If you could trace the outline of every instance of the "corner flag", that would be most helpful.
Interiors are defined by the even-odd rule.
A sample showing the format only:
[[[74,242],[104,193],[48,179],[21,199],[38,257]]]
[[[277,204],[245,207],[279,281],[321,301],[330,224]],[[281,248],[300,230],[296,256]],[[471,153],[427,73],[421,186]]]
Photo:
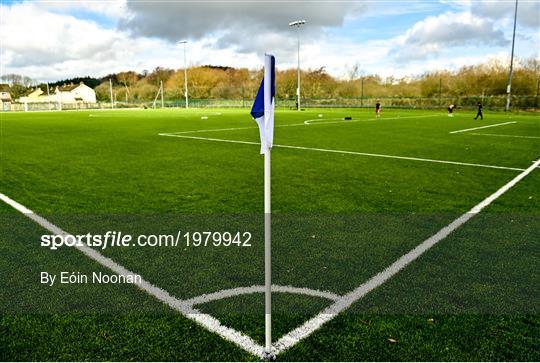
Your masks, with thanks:
[[[271,318],[271,210],[271,150],[273,142],[275,85],[275,59],[273,55],[265,54],[265,62],[264,77],[262,81],[252,108],[251,114],[257,123],[259,127],[261,143],[261,154],[264,154],[264,255],[265,277],[265,353],[269,359],[273,357],[272,349]]]
[[[265,62],[264,77],[262,81],[252,108],[250,113],[257,123],[259,127],[261,143],[261,154],[264,154],[271,149],[273,142],[274,114],[275,84],[275,57],[269,54],[265,54]]]

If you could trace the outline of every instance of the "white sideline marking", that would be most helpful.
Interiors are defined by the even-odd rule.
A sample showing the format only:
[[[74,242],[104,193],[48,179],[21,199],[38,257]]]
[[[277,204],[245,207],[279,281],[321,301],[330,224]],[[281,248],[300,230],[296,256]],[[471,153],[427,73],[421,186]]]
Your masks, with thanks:
[[[515,185],[540,165],[540,158],[528,168],[507,183],[494,193],[475,206],[469,211],[464,214],[426,240],[382,271],[349,293],[345,295],[333,304],[314,317],[281,338],[273,344],[274,352],[276,355],[291,347],[317,330],[324,324],[332,319],[338,314],[347,309],[355,302],[388,280],[436,244],[465,223],[474,216]]]
[[[471,163],[452,161],[422,158],[402,156],[370,153],[359,152],[340,150],[307,147],[288,145],[273,144],[273,147],[292,149],[305,150],[324,152],[343,154],[364,156],[394,159],[418,161],[466,166],[471,166],[476,167],[498,169],[518,171],[523,171],[523,168],[519,168],[481,164]],[[184,138],[200,140],[212,141],[230,143],[234,143],[252,145],[261,145],[257,142],[235,140],[221,139],[174,134],[160,133],[159,136],[163,136]]]
[[[450,134],[454,134],[459,133],[471,131],[481,129],[496,127],[510,124],[514,124],[518,122],[516,121],[510,121],[512,122],[507,122],[483,126],[472,128],[458,130],[449,132]]]
[[[476,133],[470,133],[470,135],[486,136],[503,137],[519,138],[532,139],[540,139],[540,136],[532,136],[514,135],[498,134],[494,134]]]
[[[377,121],[392,120],[401,119],[420,118],[424,118],[440,116],[438,113],[434,115],[412,116],[405,116],[401,117],[399,116],[395,117],[362,119],[344,120],[344,118],[339,118],[319,119],[321,118],[306,120],[304,122],[305,125],[325,124],[346,123],[360,122],[373,121]]]
[[[11,206],[18,211],[26,215],[34,213],[29,209],[27,208],[15,201],[5,195],[1,193],[0,194],[0,200],[4,201],[7,204]]]
[[[159,300],[188,318],[198,323],[210,331],[217,334],[226,340],[234,343],[245,350],[257,356],[262,357],[265,349],[251,338],[236,330],[223,325],[215,318],[208,314],[201,313],[185,301],[180,300],[171,295],[166,291],[153,285],[145,280],[141,278],[142,282],[134,284],[140,289]],[[1,193],[0,194],[0,199],[32,220],[44,228],[52,233],[65,236],[67,233],[44,218],[34,213],[27,208]],[[134,273],[128,270],[111,259],[101,254],[97,251],[85,245],[81,246],[74,247],[91,259],[120,275],[134,275]]]
[[[258,285],[247,287],[242,287],[229,289],[207,294],[205,294],[183,301],[191,306],[203,304],[216,300],[218,300],[246,294],[261,293],[265,293],[265,286]],[[335,301],[339,300],[342,297],[329,291],[322,291],[306,288],[299,288],[291,286],[272,285],[272,292],[279,292],[284,293],[299,294],[323,298]]]

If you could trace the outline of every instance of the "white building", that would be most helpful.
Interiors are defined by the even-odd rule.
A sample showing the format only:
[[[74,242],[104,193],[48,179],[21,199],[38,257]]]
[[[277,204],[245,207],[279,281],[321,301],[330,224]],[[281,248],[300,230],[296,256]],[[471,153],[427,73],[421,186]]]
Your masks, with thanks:
[[[79,85],[69,85],[60,87],[56,87],[55,91],[55,95],[57,98],[57,102],[66,103],[96,103],[96,94],[94,90],[81,82]]]
[[[9,91],[9,87],[6,85],[0,85],[0,111],[6,111],[10,110],[12,99]]]
[[[19,102],[24,103],[54,103],[65,104],[88,103],[96,103],[96,95],[94,90],[81,82],[80,84],[76,85],[70,84],[55,88],[55,90],[48,95],[42,89],[38,88],[34,90],[26,96],[19,99]]]

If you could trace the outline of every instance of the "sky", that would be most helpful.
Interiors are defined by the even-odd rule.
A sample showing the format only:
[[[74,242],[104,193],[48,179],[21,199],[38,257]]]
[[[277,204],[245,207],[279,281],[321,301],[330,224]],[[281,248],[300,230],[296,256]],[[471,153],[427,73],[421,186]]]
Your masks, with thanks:
[[[510,56],[515,0],[508,0],[342,1],[302,0],[290,1],[274,0],[200,1],[82,0],[76,1],[0,0],[0,75],[15,73],[28,76],[37,81],[52,81],[79,76],[101,77],[111,73],[128,70],[149,71],[159,66],[176,69],[184,67],[184,46],[177,41],[186,40],[187,66],[214,65],[261,69],[265,52],[275,54],[278,69],[297,68],[297,40],[300,39],[300,60],[302,69],[317,69],[324,67],[331,75],[341,78],[371,74],[401,78],[443,69],[454,70],[465,65],[479,64],[491,59],[508,62]],[[519,0],[515,53],[518,58],[540,57],[540,0]],[[288,27],[289,21],[304,19],[307,23],[299,28]]]

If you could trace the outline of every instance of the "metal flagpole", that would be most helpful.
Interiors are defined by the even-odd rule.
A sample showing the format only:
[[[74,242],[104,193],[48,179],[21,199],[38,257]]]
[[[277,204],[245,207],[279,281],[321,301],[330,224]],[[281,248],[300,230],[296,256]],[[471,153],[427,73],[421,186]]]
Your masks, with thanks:
[[[264,156],[264,211],[265,221],[264,225],[265,235],[265,349],[268,355],[268,359],[272,359],[271,347],[272,343],[271,324],[272,309],[271,308],[271,286],[272,282],[271,275],[271,143],[265,151]],[[269,59],[268,55],[265,55],[264,95],[264,124],[265,134],[270,121],[273,129],[273,111],[271,91],[273,86],[272,81],[273,66]],[[267,140],[268,142],[268,135],[266,135]]]
[[[272,335],[271,332],[271,154],[270,149],[264,154],[264,213],[265,217],[264,221],[265,247],[265,346],[267,354],[271,354]]]
[[[275,100],[275,59],[273,55],[269,54],[265,54],[265,58],[264,77],[256,97],[250,113],[258,125],[260,133],[261,143],[261,154],[264,154],[264,264],[265,286],[264,284],[265,302],[265,339],[264,358],[267,360],[273,360],[272,345],[272,310],[271,305],[272,301],[271,296],[272,289],[271,250],[271,149],[273,142],[274,114]]]

